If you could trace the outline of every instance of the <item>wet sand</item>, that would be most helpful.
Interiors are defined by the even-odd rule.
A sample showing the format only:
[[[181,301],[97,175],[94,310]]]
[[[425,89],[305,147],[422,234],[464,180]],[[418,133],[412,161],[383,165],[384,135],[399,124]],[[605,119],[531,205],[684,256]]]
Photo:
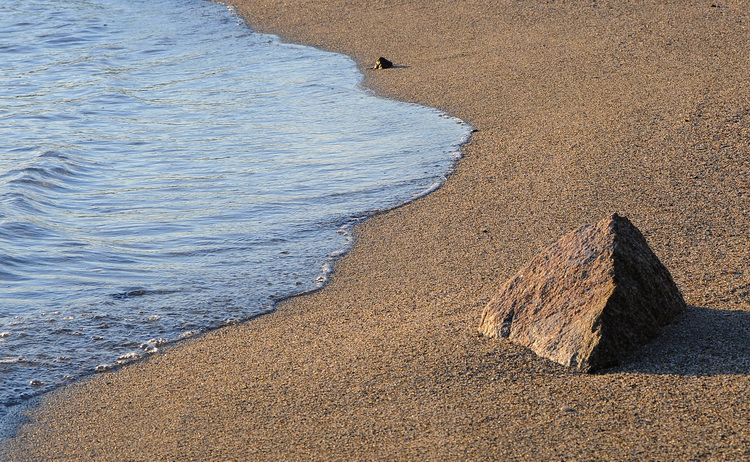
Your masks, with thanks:
[[[429,196],[358,226],[356,247],[340,261],[330,285],[320,292],[283,302],[273,314],[187,342],[145,362],[96,377],[52,394],[4,451],[10,460],[304,460],[450,460],[493,459],[750,460],[750,20],[750,5],[743,1],[465,1],[233,0],[255,29],[353,56],[362,67],[368,86],[383,95],[438,107],[468,121],[477,129],[449,183]],[[688,314],[624,366],[595,376],[573,373],[502,340],[481,338],[475,333],[482,309],[497,288],[534,254],[570,230],[616,212],[627,216],[640,228],[691,304]],[[400,67],[379,71],[363,70],[383,55]]]

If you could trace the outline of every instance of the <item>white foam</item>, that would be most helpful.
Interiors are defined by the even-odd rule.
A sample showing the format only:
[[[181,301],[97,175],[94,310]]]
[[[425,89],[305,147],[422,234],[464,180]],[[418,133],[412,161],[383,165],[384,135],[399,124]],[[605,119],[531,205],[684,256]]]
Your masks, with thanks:
[[[140,353],[136,352],[129,352],[118,357],[118,362],[128,362],[136,360],[141,358],[142,356]]]
[[[189,330],[191,331],[182,332],[184,333],[180,334],[178,338],[181,339],[186,339],[198,334],[200,332],[196,330]]]

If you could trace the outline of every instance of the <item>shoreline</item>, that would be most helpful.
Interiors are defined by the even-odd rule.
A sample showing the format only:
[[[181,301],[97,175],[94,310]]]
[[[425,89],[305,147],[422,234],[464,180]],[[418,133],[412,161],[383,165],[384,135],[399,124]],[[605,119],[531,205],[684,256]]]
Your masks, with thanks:
[[[382,55],[404,68],[366,72],[364,85],[385,96],[435,107],[477,128],[449,180],[433,194],[369,219],[355,228],[356,241],[323,290],[282,302],[274,313],[188,341],[141,363],[54,392],[8,448],[12,460],[77,459],[414,459],[567,458],[582,459],[738,459],[750,457],[750,348],[750,274],[747,230],[750,226],[750,79],[750,18],[739,2],[688,5],[642,2],[543,4],[468,0],[458,14],[452,1],[368,2],[362,5],[340,0],[277,2],[232,1],[257,31],[352,56],[363,68]],[[476,328],[484,304],[525,261],[564,233],[616,211],[630,217],[673,276],[692,309],[628,365],[597,376],[572,373],[511,344],[477,337]]]

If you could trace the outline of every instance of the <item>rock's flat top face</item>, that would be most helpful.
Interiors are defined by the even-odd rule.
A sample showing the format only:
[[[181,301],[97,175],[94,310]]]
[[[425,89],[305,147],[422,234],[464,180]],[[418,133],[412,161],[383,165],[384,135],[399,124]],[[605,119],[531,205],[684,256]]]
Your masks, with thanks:
[[[505,337],[532,350],[539,355],[568,366],[590,371],[617,364],[631,351],[658,334],[659,327],[669,322],[684,309],[685,304],[669,273],[650,249],[642,235],[626,218],[615,215],[592,225],[586,225],[567,235],[532,259],[518,274],[505,283],[485,308],[479,331],[490,337]]]

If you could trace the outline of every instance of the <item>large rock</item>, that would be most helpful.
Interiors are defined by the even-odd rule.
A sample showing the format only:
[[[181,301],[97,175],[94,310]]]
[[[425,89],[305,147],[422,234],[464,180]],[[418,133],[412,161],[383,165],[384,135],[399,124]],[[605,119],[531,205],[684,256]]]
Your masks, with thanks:
[[[650,249],[642,234],[628,219],[616,214],[595,224],[586,225],[567,235],[535,257],[516,275],[506,282],[485,308],[479,330],[486,336],[507,338],[529,348],[537,354],[564,365],[588,372],[619,364],[628,354],[657,335],[661,326],[668,324],[685,309],[685,302],[669,273]]]

